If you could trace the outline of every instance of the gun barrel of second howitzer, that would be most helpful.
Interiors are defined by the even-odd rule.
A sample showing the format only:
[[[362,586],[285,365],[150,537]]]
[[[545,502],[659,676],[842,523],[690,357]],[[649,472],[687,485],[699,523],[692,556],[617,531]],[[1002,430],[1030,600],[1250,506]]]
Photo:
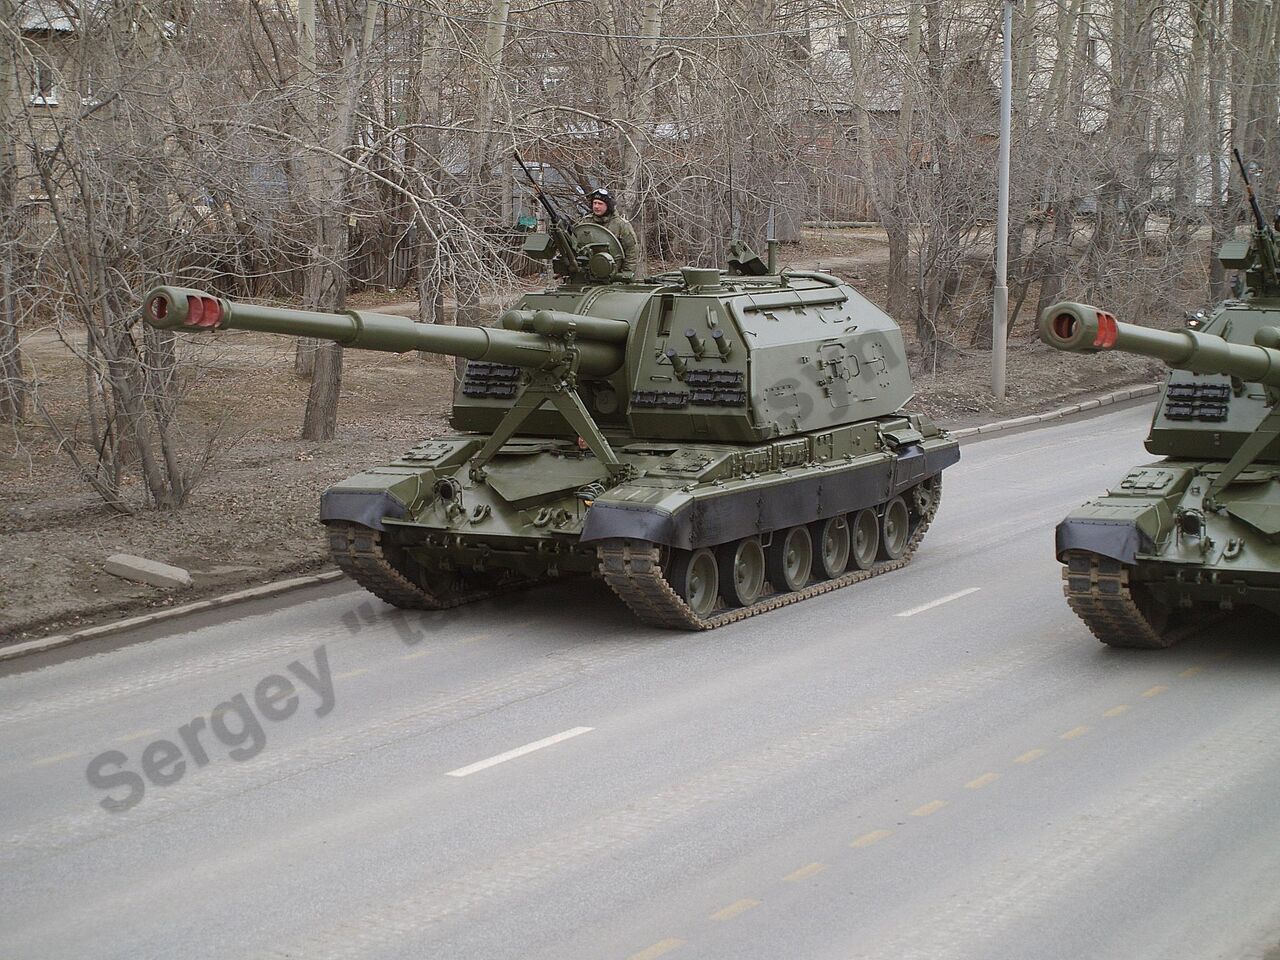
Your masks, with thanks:
[[[1106,350],[1116,350],[1159,359],[1172,368],[1207,374],[1223,374],[1272,387],[1280,387],[1280,333],[1275,327],[1263,327],[1255,338],[1255,345],[1232,343],[1219,336],[1192,330],[1162,331],[1119,321],[1109,313],[1091,305],[1065,302],[1048,306],[1039,317],[1039,336],[1048,345],[1062,351],[1090,353]]]
[[[401,353],[416,350],[534,369],[550,369],[565,361],[570,349],[562,339],[529,331],[419,323],[405,317],[355,310],[331,313],[264,306],[231,301],[189,288],[162,286],[147,293],[142,312],[147,323],[159,328],[196,330],[237,329],[330,340],[351,348]],[[605,376],[617,370],[623,363],[626,343],[593,338],[588,331],[580,331],[571,348],[579,354],[579,372],[589,376]]]

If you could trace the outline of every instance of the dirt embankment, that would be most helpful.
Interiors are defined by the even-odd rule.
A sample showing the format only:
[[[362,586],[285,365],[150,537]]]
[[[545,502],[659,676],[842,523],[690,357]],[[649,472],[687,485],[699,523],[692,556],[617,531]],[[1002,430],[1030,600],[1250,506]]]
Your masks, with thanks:
[[[322,531],[315,518],[320,493],[331,484],[362,469],[392,459],[419,440],[445,429],[454,376],[451,363],[405,356],[347,351],[338,439],[323,444],[297,440],[308,386],[292,374],[292,343],[264,335],[232,333],[201,349],[201,373],[183,404],[193,441],[220,422],[225,440],[186,507],[176,512],[149,511],[128,517],[111,511],[77,478],[49,433],[33,422],[8,439],[10,455],[0,461],[0,642],[14,642],[328,566]],[[1159,364],[1112,354],[1085,362],[1048,350],[1034,339],[1028,317],[1023,319],[1009,347],[1006,399],[997,402],[990,394],[990,356],[982,350],[949,355],[936,370],[914,370],[918,396],[912,405],[952,428],[1057,408],[1076,399],[1159,378]],[[856,230],[814,232],[788,258],[796,267],[819,268],[845,276],[873,301],[883,302],[886,253],[881,232]],[[26,354],[49,409],[76,411],[83,388],[83,369],[57,337],[38,333],[25,342]],[[177,592],[133,584],[103,572],[103,561],[121,551],[183,566],[192,572],[194,586]],[[394,293],[367,299],[369,303],[400,300]],[[84,427],[69,419],[66,429]]]

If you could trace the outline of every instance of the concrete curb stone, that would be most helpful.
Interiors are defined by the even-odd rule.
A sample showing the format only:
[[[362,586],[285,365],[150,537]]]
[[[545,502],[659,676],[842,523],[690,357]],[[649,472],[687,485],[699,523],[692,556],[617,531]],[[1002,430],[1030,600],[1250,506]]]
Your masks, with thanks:
[[[168,564],[146,558],[123,553],[110,555],[103,565],[106,572],[125,579],[164,588],[176,588],[189,587],[192,582],[190,573],[184,569]]]
[[[341,571],[331,570],[318,574],[278,581],[191,603],[61,635],[56,635],[0,648],[0,662],[59,648],[83,641],[98,639],[131,629],[144,627],[189,614],[248,600],[276,596],[299,588],[337,581],[344,576]],[[1032,415],[951,431],[951,436],[958,439],[980,435],[985,436],[1019,427],[1049,422],[1084,411],[1130,399],[1157,393],[1160,386],[1151,384],[1121,390],[1039,415]]]
[[[65,634],[46,637],[0,648],[0,662],[50,650],[87,640],[97,639],[127,630],[148,626],[178,617],[239,602],[275,596],[303,587],[332,582],[344,576],[341,571],[333,570],[313,575],[278,581],[230,593]]]

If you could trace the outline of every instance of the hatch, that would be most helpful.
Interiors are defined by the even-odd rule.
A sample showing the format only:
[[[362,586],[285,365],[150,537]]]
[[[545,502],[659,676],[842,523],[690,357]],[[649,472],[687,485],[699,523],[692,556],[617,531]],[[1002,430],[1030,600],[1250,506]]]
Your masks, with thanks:
[[[552,458],[523,456],[507,459],[496,459],[485,468],[487,484],[509,503],[519,506],[525,502],[580,488],[586,484],[608,479],[608,469],[596,458]]]
[[[1253,527],[1266,536],[1273,537],[1280,533],[1280,504],[1252,501],[1227,503],[1227,512],[1237,519]]]

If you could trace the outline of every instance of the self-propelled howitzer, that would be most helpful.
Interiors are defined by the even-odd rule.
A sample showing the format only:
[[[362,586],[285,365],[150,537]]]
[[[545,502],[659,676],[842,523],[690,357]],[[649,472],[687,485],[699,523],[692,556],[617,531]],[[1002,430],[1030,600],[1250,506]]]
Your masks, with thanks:
[[[574,250],[585,250],[579,269],[551,290],[527,294],[492,327],[438,326],[366,311],[319,313],[249,305],[182,288],[158,287],[144,301],[144,319],[157,327],[194,331],[230,328],[324,338],[358,349],[437,352],[469,359],[451,411],[455,433],[423,441],[397,460],[340,482],[322,494],[321,511],[335,563],[370,591],[399,607],[439,609],[563,574],[598,574],[644,621],[663,627],[703,630],[897,568],[908,560],[938,507],[941,470],[959,458],[958,444],[925,417],[901,409],[912,394],[901,335],[894,322],[843,282],[824,274],[795,272],[760,276],[726,276],[717,270],[687,269],[636,282],[617,274],[608,237],[583,236]],[[535,241],[530,254],[560,255]]]
[[[1121,322],[1105,311],[1075,302],[1049,306],[1039,319],[1041,339],[1058,350],[1085,353],[1118,350],[1160,359],[1171,368],[1145,444],[1148,451],[1165,459],[1132,468],[1119,485],[1073,512],[1057,527],[1057,548],[1069,603],[1100,640],[1113,646],[1167,647],[1207,609],[1254,605],[1280,614],[1280,328],[1280,300],[1252,292],[1244,299],[1224,302],[1208,317],[1194,317],[1192,328],[1166,332]],[[1264,261],[1259,257],[1247,266],[1261,270]]]

